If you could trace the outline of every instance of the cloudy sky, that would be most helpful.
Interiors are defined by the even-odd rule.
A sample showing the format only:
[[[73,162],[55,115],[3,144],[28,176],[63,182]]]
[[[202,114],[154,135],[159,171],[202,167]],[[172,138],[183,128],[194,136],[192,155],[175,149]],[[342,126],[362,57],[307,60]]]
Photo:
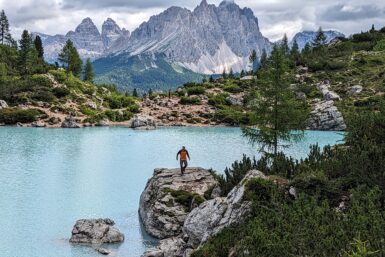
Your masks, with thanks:
[[[99,29],[104,20],[108,17],[115,19],[119,25],[132,31],[151,16],[157,14],[172,5],[185,7],[191,9],[195,8],[201,0],[107,0],[0,0],[0,9],[4,9],[10,21],[13,34],[16,38],[24,28],[30,31],[36,31],[49,34],[64,34],[78,25],[84,17],[91,17]],[[325,29],[336,29],[348,35],[363,30],[367,30],[373,23],[378,28],[385,26],[385,1],[380,0],[343,0],[339,1],[333,0],[235,0],[238,5],[251,8],[259,19],[260,29],[264,35],[273,41],[281,38],[285,32],[291,38],[297,31],[308,30],[316,30],[320,25]],[[222,0],[206,0],[212,4],[219,4]]]

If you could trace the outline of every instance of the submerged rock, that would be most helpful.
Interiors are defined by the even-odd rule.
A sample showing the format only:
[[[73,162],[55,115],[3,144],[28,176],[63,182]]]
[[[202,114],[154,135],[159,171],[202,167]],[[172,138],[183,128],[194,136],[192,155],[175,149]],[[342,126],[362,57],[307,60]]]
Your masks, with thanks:
[[[140,198],[139,214],[146,231],[151,235],[157,238],[162,239],[179,235],[182,231],[183,224],[189,212],[203,201],[203,197],[206,192],[218,183],[210,171],[200,168],[187,168],[183,176],[180,169],[155,169],[153,176],[147,183],[146,187]]]
[[[73,228],[72,233],[70,240],[71,243],[82,244],[96,244],[113,243],[124,242],[124,236],[117,228],[113,227],[114,221],[110,219],[82,219],[77,221]]]

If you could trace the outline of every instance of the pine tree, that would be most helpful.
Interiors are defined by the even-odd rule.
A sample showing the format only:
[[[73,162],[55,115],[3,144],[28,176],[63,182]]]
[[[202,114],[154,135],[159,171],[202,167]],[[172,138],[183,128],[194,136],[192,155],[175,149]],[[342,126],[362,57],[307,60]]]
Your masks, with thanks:
[[[264,67],[267,62],[268,57],[267,54],[266,50],[264,49],[263,49],[260,62],[262,68],[263,67]]]
[[[370,33],[372,33],[376,32],[374,24],[372,24],[372,26],[370,30]]]
[[[292,47],[290,51],[290,57],[294,65],[294,67],[297,63],[299,59],[300,54],[299,50],[299,46],[296,40],[294,40]]]
[[[261,145],[260,150],[265,150],[272,151],[277,157],[279,147],[285,145],[280,145],[281,140],[288,142],[299,140],[303,137],[303,131],[305,122],[307,115],[305,111],[304,103],[296,100],[294,93],[290,87],[290,82],[292,75],[288,68],[288,62],[287,58],[280,47],[274,46],[271,57],[267,63],[265,68],[261,70],[258,82],[258,87],[260,90],[260,96],[252,101],[253,110],[252,123],[257,125],[258,129],[250,128],[242,128],[243,134],[253,143],[258,143]]]
[[[222,78],[224,79],[228,78],[227,77],[226,69],[224,69],[222,74]]]
[[[310,54],[312,50],[312,49],[309,43],[306,43],[302,51],[302,53],[305,57],[310,55]]]
[[[36,49],[38,53],[38,57],[43,59],[44,54],[44,50],[41,38],[37,35],[35,38],[34,43]]]
[[[93,66],[90,59],[88,58],[85,65],[84,70],[84,81],[87,81],[92,83],[94,78],[94,73]]]
[[[240,74],[240,76],[241,78],[245,76],[245,71],[243,69]]]
[[[82,61],[79,54],[78,53],[77,49],[74,47],[73,46],[71,53],[71,67],[70,67],[73,74],[74,75],[77,77],[78,77],[81,75],[83,62]]]
[[[320,48],[326,44],[326,38],[325,34],[322,29],[322,27],[320,27],[317,32],[316,36],[313,42],[313,47],[316,48]]]
[[[68,79],[70,71],[71,54],[72,52],[73,44],[71,40],[67,40],[67,41],[61,52],[59,54],[58,60],[62,63],[65,68],[66,66],[67,79]]]
[[[287,55],[289,54],[289,52],[288,39],[286,34],[284,34],[284,36],[282,40],[281,47],[284,54]]]
[[[1,44],[6,44],[10,37],[9,24],[9,23],[8,19],[3,9],[0,13],[0,40]]]
[[[134,88],[132,95],[134,97],[138,97],[139,96],[136,88]]]
[[[235,78],[234,73],[232,68],[230,68],[230,71],[228,76],[230,79],[234,79]]]
[[[255,72],[257,68],[257,55],[256,50],[253,50],[249,57],[249,60],[252,66],[252,71]]]
[[[67,73],[67,79],[69,78],[69,74],[72,72],[73,75],[78,76],[80,75],[82,68],[82,62],[76,48],[74,47],[72,42],[71,40],[67,40],[67,41],[61,52],[59,53],[59,57],[58,59],[63,65],[66,69]]]
[[[214,79],[212,75],[211,75],[209,79],[209,82],[212,83],[214,82]]]
[[[24,75],[27,74],[28,74],[28,65],[27,67],[28,62],[28,60],[27,62],[29,52],[31,51],[32,41],[31,37],[27,30],[24,30],[22,34],[21,38],[19,42],[20,47],[19,54],[19,63],[20,73]]]

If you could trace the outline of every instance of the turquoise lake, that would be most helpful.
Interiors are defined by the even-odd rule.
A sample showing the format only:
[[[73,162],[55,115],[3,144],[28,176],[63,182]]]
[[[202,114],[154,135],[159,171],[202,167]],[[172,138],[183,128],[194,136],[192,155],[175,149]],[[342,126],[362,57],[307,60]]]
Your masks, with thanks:
[[[165,128],[152,131],[137,131],[125,128],[91,128],[74,130],[66,129],[42,129],[5,127],[0,129],[0,255],[6,257],[84,257],[99,256],[93,249],[82,246],[71,246],[68,241],[75,221],[82,218],[111,218],[116,221],[116,225],[125,235],[126,239],[124,243],[106,247],[113,250],[113,256],[128,257],[138,257],[155,242],[142,231],[137,212],[140,195],[147,181],[152,175],[154,167],[177,167],[178,163],[175,158],[176,153],[182,145],[186,145],[192,159],[189,165],[211,168],[221,172],[234,161],[240,159],[244,153],[250,156],[257,154],[257,150],[250,145],[237,128]],[[309,131],[303,140],[285,151],[295,158],[305,157],[309,150],[309,145],[317,143],[321,146],[337,143],[343,139],[342,133]]]

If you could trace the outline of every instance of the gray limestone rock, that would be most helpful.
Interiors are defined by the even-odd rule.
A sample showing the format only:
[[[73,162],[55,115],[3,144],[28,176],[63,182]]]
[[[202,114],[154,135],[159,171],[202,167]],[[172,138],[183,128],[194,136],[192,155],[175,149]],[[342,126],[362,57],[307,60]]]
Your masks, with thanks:
[[[110,219],[82,219],[77,221],[73,228],[72,233],[70,240],[71,243],[80,244],[96,244],[113,243],[124,242],[124,236],[117,228],[113,227],[115,223]]]

